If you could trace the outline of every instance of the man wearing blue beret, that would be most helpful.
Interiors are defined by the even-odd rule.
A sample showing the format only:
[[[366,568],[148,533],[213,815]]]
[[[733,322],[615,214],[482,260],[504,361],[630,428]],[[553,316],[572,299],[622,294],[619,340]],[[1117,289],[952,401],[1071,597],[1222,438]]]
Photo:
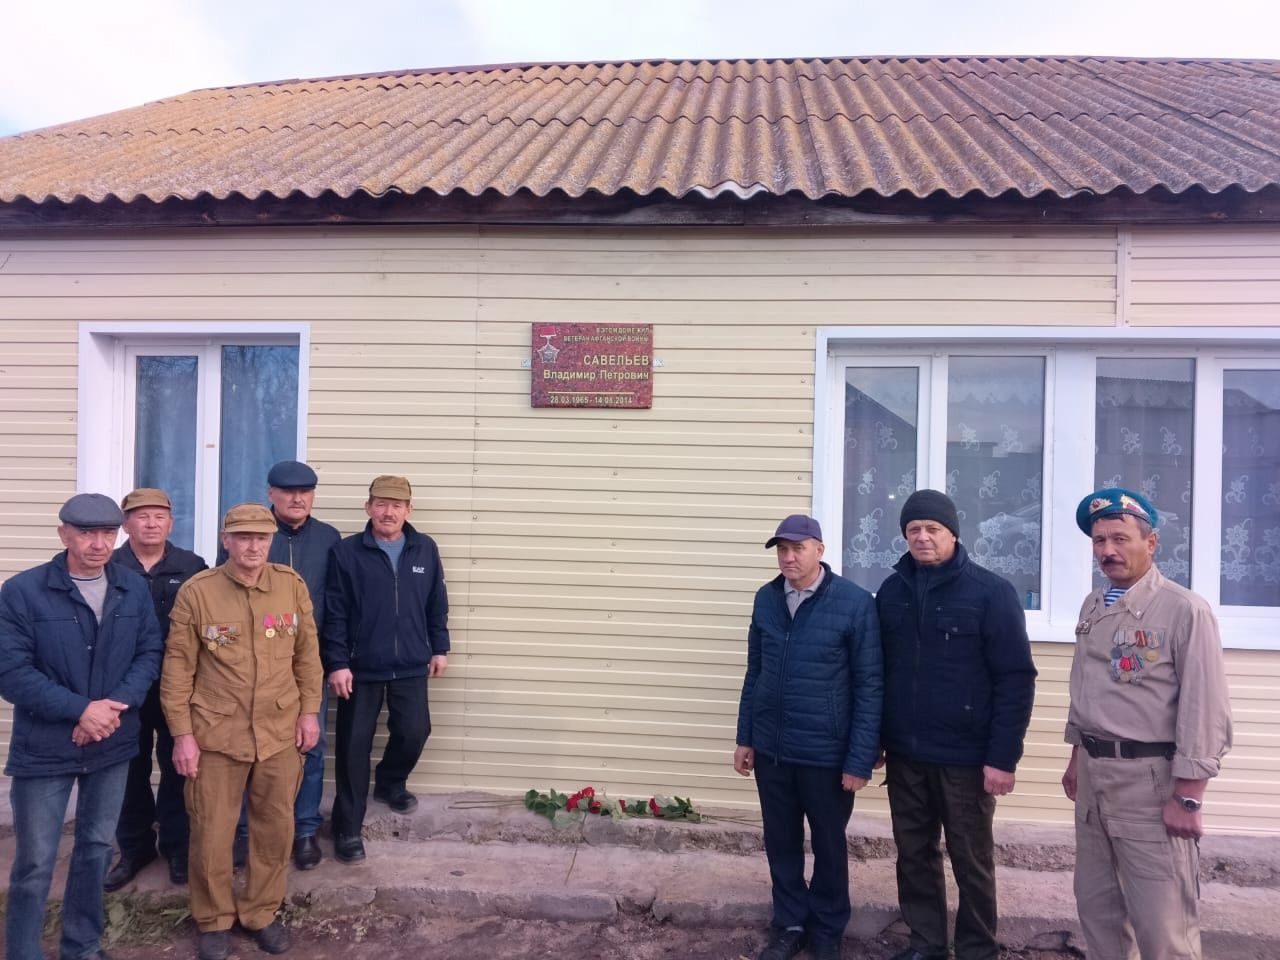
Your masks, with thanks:
[[[9,960],[40,960],[45,909],[71,788],[77,789],[74,840],[62,906],[61,958],[100,958],[103,927],[103,888],[131,759],[138,750],[138,711],[159,672],[163,646],[150,592],[144,579],[110,559],[124,514],[113,500],[101,494],[79,494],[66,501],[59,514],[58,535],[66,549],[49,562],[11,577],[0,588],[0,694],[14,705],[13,728],[5,773],[9,776],[16,845],[6,908],[6,954]]]
[[[1094,556],[1108,583],[1085,598],[1077,626],[1065,739],[1072,744],[1071,759],[1062,780],[1065,794],[1076,803],[1075,895],[1090,960],[1198,960],[1202,956],[1198,920],[1198,840],[1202,833],[1201,810],[1208,780],[1216,775],[1232,741],[1232,723],[1217,620],[1205,599],[1162,576],[1153,561],[1158,544],[1156,508],[1141,493],[1109,487],[1084,497],[1077,510],[1077,524],[1092,540]]]

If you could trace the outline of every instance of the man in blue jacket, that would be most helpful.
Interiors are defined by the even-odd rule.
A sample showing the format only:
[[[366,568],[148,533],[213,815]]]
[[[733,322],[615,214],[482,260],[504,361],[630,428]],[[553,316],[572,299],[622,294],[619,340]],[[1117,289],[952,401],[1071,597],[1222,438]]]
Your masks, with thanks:
[[[882,728],[892,825],[898,853],[897,876],[900,907],[911,932],[910,946],[893,960],[942,960],[948,956],[947,902],[939,838],[943,829],[959,892],[954,944],[956,960],[994,960],[999,955],[992,827],[996,796],[1011,793],[1032,708],[1036,675],[1017,592],[1009,582],[972,561],[959,541],[959,517],[953,501],[936,490],[914,492],[902,506],[899,523],[909,547],[875,597],[884,645],[885,707]]]
[[[406,523],[412,511],[412,490],[407,478],[381,475],[372,482],[365,508],[370,519],[363,532],[342,540],[332,552],[327,577],[325,627],[322,650],[330,690],[338,699],[335,738],[336,793],[332,816],[336,859],[348,864],[365,859],[361,833],[366,808],[373,737],[385,698],[389,739],[374,773],[374,798],[399,813],[412,812],[418,801],[405,787],[431,731],[426,678],[444,675],[449,647],[447,590],[436,541]]]
[[[0,587],[0,694],[14,705],[13,728],[5,772],[9,777],[16,843],[6,911],[6,953],[8,960],[40,960],[45,910],[68,800],[73,786],[77,788],[74,841],[62,907],[61,958],[99,958],[103,924],[103,883],[112,854],[112,838],[122,803],[129,762],[138,749],[138,711],[160,669],[162,642],[148,587],[138,575],[109,561],[123,516],[114,500],[99,494],[80,494],[69,499],[59,512],[59,536],[66,549],[49,562],[13,576]]]
[[[757,591],[749,630],[747,668],[740,700],[734,767],[742,777],[755,773],[763,820],[765,846],[771,874],[773,902],[772,936],[758,960],[788,960],[808,944],[814,960],[839,960],[844,932],[850,916],[846,828],[853,809],[854,793],[868,783],[879,748],[879,727],[882,704],[882,653],[874,603],[869,593],[833,572],[821,559],[824,551],[820,526],[811,516],[793,515],[782,521],[765,549],[776,548],[780,575]],[[804,820],[808,821],[814,861],[812,881],[806,886],[804,875]]]

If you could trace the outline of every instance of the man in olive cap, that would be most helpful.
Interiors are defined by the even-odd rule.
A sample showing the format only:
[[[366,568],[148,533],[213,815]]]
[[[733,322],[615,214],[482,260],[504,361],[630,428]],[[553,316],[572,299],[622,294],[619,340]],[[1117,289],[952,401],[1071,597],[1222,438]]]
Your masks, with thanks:
[[[431,730],[426,679],[444,674],[450,647],[447,592],[439,550],[434,540],[406,522],[412,511],[412,488],[404,476],[379,476],[372,482],[365,508],[370,519],[363,532],[343,539],[331,555],[327,584],[324,659],[330,692],[338,698],[335,738],[336,793],[332,816],[335,856],[346,864],[366,858],[361,834],[366,808],[373,737],[385,698],[388,716],[388,740],[374,774],[374,798],[399,813],[410,813],[418,804],[405,782],[419,760]]]
[[[1162,575],[1154,563],[1159,519],[1155,506],[1140,493],[1120,488],[1104,488],[1084,497],[1077,510],[1077,524],[1092,540],[1094,557],[1109,584],[1092,591],[1081,606],[1070,680],[1070,704],[1065,736],[1073,751],[1062,781],[1065,794],[1076,803],[1075,895],[1090,960],[1126,960],[1139,954],[1146,960],[1198,960],[1202,956],[1198,915],[1198,841],[1203,832],[1201,813],[1208,780],[1217,776],[1232,742],[1232,722],[1217,620],[1206,600]]]
[[[1012,583],[974,562],[960,542],[959,516],[953,500],[938,490],[912,492],[901,508],[899,523],[908,548],[875,595],[885,659],[885,707],[882,731],[891,819],[897,854],[896,875],[900,908],[910,931],[910,946],[893,960],[945,960],[948,956],[948,906],[940,840],[943,832],[959,895],[954,934],[955,960],[996,960],[999,954],[993,824],[996,798],[1012,792],[1032,709],[1036,677],[1021,603]]]
[[[62,906],[61,957],[102,958],[103,882],[111,859],[111,839],[120,812],[130,760],[138,750],[138,711],[160,667],[161,637],[147,585],[137,574],[109,561],[123,516],[115,501],[101,494],[78,494],[62,505],[58,535],[66,549],[48,562],[11,577],[0,588],[0,694],[15,706],[7,763],[16,845],[6,908],[6,949],[9,960],[38,960],[48,894],[70,792],[76,787],[75,835]]]
[[[226,512],[220,540],[227,553],[226,563],[192,577],[180,590],[173,610],[161,681],[161,701],[174,741],[174,766],[187,780],[185,794],[191,824],[190,861],[191,912],[200,932],[199,960],[224,960],[231,950],[229,931],[236,919],[266,953],[281,953],[290,947],[288,931],[274,916],[286,893],[295,799],[302,774],[302,757],[317,741],[322,678],[310,598],[305,582],[291,567],[266,561],[277,521],[267,507],[244,503]],[[243,891],[233,891],[231,849],[227,841],[235,827],[247,787],[250,849]]]
[[[854,794],[868,783],[878,751],[882,692],[882,655],[874,603],[867,591],[833,572],[824,561],[821,526],[811,517],[797,514],[785,518],[764,547],[775,550],[780,574],[757,591],[748,634],[747,665],[739,706],[734,768],[742,777],[754,773],[762,812],[764,842],[771,875],[773,910],[771,936],[757,960],[788,960],[807,946],[814,960],[840,960],[844,932],[851,916],[846,828],[854,806]],[[805,882],[804,823],[808,821],[813,861],[812,882]]]
[[[273,465],[267,473],[267,497],[277,526],[268,555],[268,562],[285,564],[297,571],[307,585],[313,608],[317,634],[322,635],[324,626],[324,590],[330,552],[342,537],[336,528],[312,516],[318,476],[307,463],[286,459]],[[306,755],[302,782],[295,804],[293,862],[298,869],[311,870],[322,861],[322,852],[316,837],[322,822],[320,810],[323,792],[327,698],[322,689],[322,697],[318,720],[320,736],[315,746]],[[237,829],[236,860],[239,866],[247,856],[247,826],[243,817]],[[220,549],[217,561],[226,561],[225,551]]]
[[[105,877],[104,888],[110,892],[126,886],[142,868],[156,858],[157,850],[168,859],[170,881],[179,885],[187,883],[189,826],[183,796],[183,777],[172,767],[173,742],[160,706],[158,676],[139,711],[138,753],[131,762],[116,837],[121,857]],[[180,586],[193,575],[208,568],[203,558],[168,541],[173,524],[171,500],[163,490],[139,487],[125,496],[121,503],[127,540],[113,554],[114,561],[142,576],[148,586],[162,634],[167,638],[170,614]],[[151,783],[153,747],[160,771],[160,784],[153,795]]]

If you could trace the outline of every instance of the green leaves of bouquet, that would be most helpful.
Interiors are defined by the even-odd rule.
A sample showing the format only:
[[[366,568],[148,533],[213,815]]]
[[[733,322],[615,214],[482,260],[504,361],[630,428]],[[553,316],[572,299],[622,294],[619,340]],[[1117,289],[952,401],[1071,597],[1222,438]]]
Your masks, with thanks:
[[[553,788],[544,793],[532,788],[525,794],[524,801],[526,808],[549,819],[555,828],[560,829],[582,821],[591,814],[619,819],[633,816],[701,822],[703,818],[688,798],[658,796],[630,801],[611,798],[587,785],[573,794],[563,794]]]

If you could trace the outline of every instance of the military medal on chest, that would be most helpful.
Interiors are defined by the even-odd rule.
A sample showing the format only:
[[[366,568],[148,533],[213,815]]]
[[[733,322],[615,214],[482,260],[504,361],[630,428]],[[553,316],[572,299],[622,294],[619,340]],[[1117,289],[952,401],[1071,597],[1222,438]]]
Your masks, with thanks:
[[[239,633],[239,627],[234,624],[206,624],[203,630],[202,635],[210,652],[215,652],[223,646],[234,642]]]
[[[1129,627],[1123,627],[1116,631],[1113,647],[1110,652],[1110,670],[1113,681],[1125,683],[1140,683],[1146,670],[1160,660],[1160,649],[1163,645],[1164,631]]]
[[[265,636],[270,639],[276,636],[275,626],[277,621],[275,615],[268,614],[263,617],[263,625],[265,629]]]

